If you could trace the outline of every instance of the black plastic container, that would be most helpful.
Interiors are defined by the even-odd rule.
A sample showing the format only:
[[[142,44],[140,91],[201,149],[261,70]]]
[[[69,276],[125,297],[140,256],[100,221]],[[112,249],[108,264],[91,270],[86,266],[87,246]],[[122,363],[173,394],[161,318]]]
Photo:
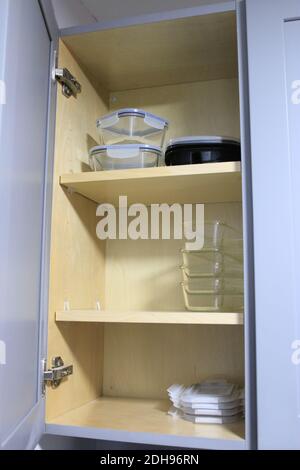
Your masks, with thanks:
[[[240,161],[241,157],[240,143],[237,139],[233,139],[224,137],[204,137],[200,136],[198,137],[184,137],[179,139],[175,139],[170,142],[166,150],[165,157],[165,162],[167,166],[221,162]]]

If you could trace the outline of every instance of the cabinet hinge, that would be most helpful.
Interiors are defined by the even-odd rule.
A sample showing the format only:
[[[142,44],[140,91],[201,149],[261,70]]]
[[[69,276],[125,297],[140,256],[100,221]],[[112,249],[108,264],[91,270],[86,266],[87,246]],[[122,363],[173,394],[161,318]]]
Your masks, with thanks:
[[[55,78],[62,86],[62,91],[63,95],[69,98],[73,95],[76,99],[78,93],[81,93],[81,86],[74,76],[70,73],[68,69],[64,68],[59,68],[55,69]]]
[[[67,68],[58,68],[58,58],[57,51],[54,51],[53,55],[52,76],[53,81],[58,81],[62,86],[62,91],[63,95],[69,98],[73,95],[77,99],[77,94],[81,93],[81,85],[71,73]]]
[[[46,360],[43,361],[44,365],[43,380],[43,393],[45,392],[45,388],[46,384],[50,384],[52,388],[57,388],[60,384],[63,379],[68,376],[73,374],[73,365],[64,365],[64,360],[60,357],[54,357],[52,360],[52,367],[48,370]]]

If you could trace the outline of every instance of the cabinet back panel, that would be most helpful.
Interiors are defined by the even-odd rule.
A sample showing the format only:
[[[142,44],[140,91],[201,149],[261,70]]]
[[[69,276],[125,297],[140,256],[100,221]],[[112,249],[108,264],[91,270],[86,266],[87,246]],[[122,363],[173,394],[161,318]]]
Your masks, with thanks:
[[[111,93],[110,98],[110,106],[112,110],[120,108],[131,107],[141,108],[168,119],[170,123],[167,139],[189,135],[219,135],[230,136],[239,138],[240,134],[239,107],[239,94],[238,79],[228,79],[200,82],[133,90]]]
[[[98,95],[64,44],[60,42],[59,65],[68,68],[82,84],[82,93],[78,95],[77,99],[64,97],[58,84],[56,133],[52,218],[50,281],[48,351],[48,365],[54,356],[62,356],[65,362],[74,364],[74,373],[56,391],[47,386],[47,419],[50,419],[98,397],[101,392],[103,344],[103,326],[88,324],[67,324],[61,325],[55,323],[55,311],[64,308],[64,302],[68,301],[71,308],[94,308],[96,300],[104,297],[104,266],[105,246],[96,237],[96,204],[76,194],[68,194],[59,184],[59,176],[64,173],[86,170],[87,152],[91,142],[97,142],[98,138],[95,123],[97,117],[107,111],[106,105]]]
[[[148,311],[185,311],[182,292],[180,285],[182,258],[180,251],[184,246],[185,240],[165,240],[161,241],[151,240],[108,240],[106,247],[105,275],[106,279],[105,298],[105,309],[119,311],[143,310]],[[205,204],[205,221],[220,220],[242,232],[242,212],[241,203],[222,203],[218,204]]]
[[[104,376],[103,391],[105,396],[117,396],[149,398],[165,398],[168,386],[175,382],[190,384],[212,377],[225,377],[243,384],[244,360],[243,331],[242,327],[218,326],[135,325],[106,325],[105,327],[104,354]],[[184,313],[184,307],[180,285],[181,275],[179,267],[181,262],[180,251],[183,241],[107,241],[106,256],[106,308],[110,310],[168,310],[173,311],[180,310]],[[205,220],[220,219],[237,229],[242,230],[241,203],[229,203],[225,204],[205,204]]]
[[[190,325],[186,326],[166,325],[105,325],[104,381],[103,386],[103,392],[105,396],[131,397],[140,398],[167,398],[166,390],[172,383],[182,383],[188,385],[210,378],[223,377],[243,384],[244,378],[243,328],[235,326],[198,326]]]

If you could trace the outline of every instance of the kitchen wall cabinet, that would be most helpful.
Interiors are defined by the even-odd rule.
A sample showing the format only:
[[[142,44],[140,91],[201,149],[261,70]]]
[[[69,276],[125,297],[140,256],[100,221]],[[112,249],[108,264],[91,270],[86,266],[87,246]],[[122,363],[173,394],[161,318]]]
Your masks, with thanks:
[[[268,15],[268,1],[227,2],[185,11],[127,19],[113,24],[95,24],[57,32],[50,3],[26,0],[28,23],[24,29],[33,44],[44,42],[43,61],[33,47],[27,52],[40,63],[39,74],[25,76],[34,90],[26,97],[35,96],[36,106],[31,108],[13,89],[12,94],[28,127],[23,126],[23,141],[31,142],[34,148],[23,146],[21,155],[10,146],[15,129],[12,121],[1,121],[1,134],[12,180],[3,193],[3,224],[7,223],[15,196],[24,192],[23,202],[31,215],[23,239],[19,230],[12,239],[5,229],[1,234],[3,308],[1,342],[7,347],[5,364],[0,369],[7,388],[6,405],[7,426],[1,426],[1,448],[30,448],[38,441],[43,431],[56,435],[198,449],[249,449],[257,447],[256,430],[260,447],[280,446],[280,435],[274,429],[268,433],[264,423],[270,416],[265,391],[273,392],[272,368],[268,367],[269,384],[263,380],[271,350],[271,334],[264,348],[263,332],[279,330],[279,315],[274,317],[273,312],[283,308],[283,296],[278,284],[276,300],[271,295],[272,284],[263,264],[266,251],[266,223],[270,218],[270,197],[262,199],[262,178],[267,178],[269,191],[273,193],[271,161],[281,162],[278,149],[268,154],[257,115],[267,115],[267,101],[258,103],[258,92],[266,68],[257,55],[258,43],[254,36],[255,11],[261,11],[261,20]],[[108,240],[102,243],[96,236],[96,208],[99,203],[116,203],[120,194],[128,194],[130,202],[157,203],[204,203],[206,218],[222,219],[243,233],[245,309],[243,313],[232,311],[219,314],[186,312],[178,285],[181,241]],[[130,106],[140,107],[164,116],[171,121],[169,138],[180,135],[229,135],[242,139],[242,162],[106,172],[91,172],[88,165],[88,149],[99,142],[95,124],[97,118],[110,110]],[[168,416],[167,387],[173,383],[194,383],[213,376],[224,376],[245,387],[245,420],[231,425],[196,425]],[[43,371],[57,355],[73,366],[73,372],[55,388],[43,385]],[[77,98],[64,96],[60,85],[51,79],[53,66],[69,69],[82,86]],[[285,12],[278,7],[284,31],[281,47],[286,47],[286,71],[294,76],[290,44],[298,35],[297,22],[284,22]],[[297,245],[292,240],[292,218],[296,225],[295,208],[291,204],[285,214],[286,251]],[[297,147],[295,108],[290,108],[290,152]],[[22,408],[13,405],[15,416],[9,416],[12,405],[24,388],[28,396],[28,404]],[[16,27],[12,20],[12,6],[4,1],[6,24],[11,28]],[[36,156],[40,166],[38,175],[27,171]],[[274,276],[278,260],[273,250],[269,262]],[[289,189],[288,169],[281,172],[284,189]],[[6,108],[1,108],[1,117],[7,112],[17,113],[9,101]],[[16,276],[16,265],[18,276],[25,279],[24,266],[28,273],[29,289]],[[292,2],[287,2],[291,18],[297,11]],[[4,76],[8,79],[10,60],[6,57]],[[16,281],[24,287],[11,294]],[[258,386],[258,415],[256,411],[256,378]],[[27,71],[29,60],[24,58],[23,70]],[[295,317],[287,316],[291,329]],[[295,392],[289,375],[289,390]],[[297,171],[296,160],[292,159],[295,175]],[[254,284],[257,292],[254,306]],[[285,299],[291,291],[286,287]],[[277,236],[281,233],[277,222]]]

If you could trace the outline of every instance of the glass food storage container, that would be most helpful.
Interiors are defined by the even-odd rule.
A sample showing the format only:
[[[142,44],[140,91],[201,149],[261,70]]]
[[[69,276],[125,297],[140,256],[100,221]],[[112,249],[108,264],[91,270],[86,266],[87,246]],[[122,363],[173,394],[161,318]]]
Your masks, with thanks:
[[[181,283],[186,308],[188,311],[201,312],[242,312],[243,308],[244,298],[242,293],[236,294],[238,293],[227,291],[203,290],[190,290],[188,284],[184,282]]]
[[[103,144],[132,143],[139,143],[150,144],[162,147],[164,142],[166,132],[168,128],[168,121],[164,119],[140,109],[130,108],[124,108],[102,117],[97,120],[97,128],[102,138]]]
[[[129,144],[125,145],[98,146],[91,149],[89,159],[91,169],[95,171],[108,170],[113,170],[137,168],[145,168],[158,166],[162,153],[159,147],[135,144]]]
[[[243,294],[244,282],[242,277],[223,277],[219,276],[217,277],[213,276],[209,276],[191,277],[187,275],[185,271],[183,271],[183,278],[184,284],[187,288],[189,292],[207,291],[220,292],[231,292],[237,294]]]
[[[243,240],[241,232],[237,230],[231,226],[219,220],[213,220],[211,221],[207,221],[200,229],[195,227],[195,224],[192,222],[184,221],[184,226],[185,234],[189,234],[192,230],[193,235],[197,231],[198,236],[200,234],[203,236],[197,238],[203,238],[204,243],[202,249],[221,249],[232,252],[242,252],[243,248]]]
[[[197,251],[194,251],[183,249],[181,251],[183,258],[183,264],[181,267],[183,274],[190,278],[199,277],[207,277],[228,276],[238,278],[243,278],[243,257],[242,252],[239,251],[231,253],[226,252],[221,249],[216,249],[212,248],[210,249],[205,249]]]

